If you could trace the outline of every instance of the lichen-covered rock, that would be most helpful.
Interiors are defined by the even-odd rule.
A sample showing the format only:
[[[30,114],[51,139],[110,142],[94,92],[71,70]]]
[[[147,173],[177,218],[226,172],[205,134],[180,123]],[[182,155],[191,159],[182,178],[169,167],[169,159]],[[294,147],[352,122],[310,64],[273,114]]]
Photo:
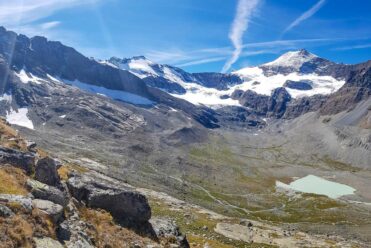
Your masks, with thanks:
[[[160,237],[166,238],[170,240],[176,240],[178,247],[184,248],[188,248],[189,244],[185,236],[180,232],[179,228],[174,221],[173,221],[169,219],[159,218],[155,218],[150,220],[150,222],[155,233],[158,238],[162,238]]]
[[[31,194],[36,198],[38,199],[47,200],[60,205],[65,206],[68,204],[68,195],[57,188],[52,186],[50,186],[35,180],[30,179],[28,180],[27,181],[27,187],[31,190]]]
[[[63,248],[63,245],[59,242],[51,238],[47,237],[44,237],[40,238],[34,238],[34,241],[36,245],[36,248]]]
[[[7,218],[13,216],[14,214],[12,210],[5,206],[0,204],[0,217],[4,217]]]
[[[90,238],[85,231],[89,228],[88,227],[86,223],[80,220],[76,219],[70,219],[64,221],[58,226],[57,231],[57,235],[59,240],[63,241],[66,247],[71,248],[94,248],[94,247]]]
[[[60,185],[60,178],[57,171],[59,169],[60,165],[57,161],[49,157],[45,157],[45,158],[40,159],[37,163],[35,171],[35,179],[41,182],[51,186],[56,186]]]
[[[146,197],[130,188],[126,188],[123,186],[119,188],[115,185],[111,185],[101,180],[84,175],[75,175],[68,180],[67,183],[69,189],[72,196],[79,200],[85,202],[90,207],[103,209],[111,213],[114,218],[121,221],[136,223],[143,223],[148,221],[151,216],[151,210]]]
[[[9,164],[11,165],[22,169],[29,175],[34,172],[35,160],[35,154],[27,152],[22,152],[18,150],[7,148],[0,146],[0,163],[5,164]]]
[[[50,201],[37,199],[33,199],[32,202],[33,207],[38,209],[40,210],[51,218],[54,223],[57,223],[62,219],[63,215],[63,207]]]
[[[0,203],[4,204],[5,203],[17,203],[21,206],[26,210],[28,211],[32,211],[32,198],[27,196],[18,195],[8,194],[0,194]]]

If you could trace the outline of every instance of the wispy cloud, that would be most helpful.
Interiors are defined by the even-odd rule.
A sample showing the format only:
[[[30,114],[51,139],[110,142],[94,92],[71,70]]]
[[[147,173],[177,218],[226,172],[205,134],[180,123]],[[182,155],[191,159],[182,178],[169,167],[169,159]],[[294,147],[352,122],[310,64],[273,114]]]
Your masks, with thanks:
[[[59,10],[85,4],[92,4],[98,1],[98,0],[39,0],[0,0],[0,25],[11,26],[26,24],[39,20],[48,16]]]
[[[175,66],[180,67],[186,67],[195,65],[206,64],[214,62],[217,62],[225,60],[227,58],[224,56],[222,57],[208,58],[204,59],[196,60],[180,64],[175,65]]]
[[[283,35],[292,29],[297,26],[302,22],[314,15],[317,11],[319,11],[321,7],[325,4],[326,0],[321,0],[317,2],[317,3],[295,20],[288,26],[286,28],[283,32],[282,35]]]
[[[228,60],[223,67],[222,72],[228,71],[231,67],[238,59],[243,49],[243,34],[247,31],[249,24],[250,19],[258,5],[259,0],[239,0],[235,17],[232,26],[229,37],[233,45],[234,49],[232,56]]]
[[[371,48],[371,43],[367,43],[369,44],[356,45],[350,46],[345,46],[332,49],[334,50],[347,50],[360,49]]]
[[[62,23],[59,21],[52,21],[50,22],[46,22],[41,24],[40,26],[42,29],[47,30],[58,26]]]
[[[177,49],[161,51],[149,51],[145,53],[145,56],[154,61],[160,63],[175,65],[179,67],[186,67],[194,65],[204,64],[226,60],[231,57],[234,53],[233,47],[217,47],[213,48],[207,48],[192,50],[185,50]],[[239,56],[242,57],[252,56],[262,54],[272,54],[279,53],[286,50],[305,48],[316,47],[328,44],[333,44],[345,41],[348,39],[340,38],[314,38],[312,39],[298,39],[278,40],[262,42],[248,43],[241,45],[242,49],[247,51],[241,51]]]

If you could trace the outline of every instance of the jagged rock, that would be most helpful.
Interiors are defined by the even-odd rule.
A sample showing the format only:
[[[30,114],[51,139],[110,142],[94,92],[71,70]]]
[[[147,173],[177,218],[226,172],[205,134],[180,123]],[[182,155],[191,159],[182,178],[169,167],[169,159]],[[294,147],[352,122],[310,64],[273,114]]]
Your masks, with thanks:
[[[268,111],[267,116],[269,117],[273,117],[280,118],[285,114],[286,108],[288,102],[291,101],[291,97],[289,93],[288,93],[286,89],[281,87],[274,90],[271,96],[268,101]]]
[[[44,237],[40,238],[34,238],[34,241],[36,245],[36,248],[63,248],[63,245],[59,242],[51,238],[47,237]]]
[[[22,206],[25,210],[30,211],[32,211],[32,198],[30,197],[20,195],[6,194],[0,194],[0,203],[17,203]]]
[[[125,187],[117,188],[107,183],[85,175],[78,175],[76,174],[66,182],[72,196],[79,200],[85,202],[90,207],[104,209],[111,213],[114,218],[121,221],[135,223],[145,223],[151,218],[151,210],[146,197],[130,188],[123,188]]]
[[[43,213],[47,214],[52,219],[54,223],[58,223],[61,219],[63,215],[63,208],[61,205],[53,203],[53,202],[45,200],[37,199],[33,199],[32,202],[33,207],[36,208],[40,209]]]
[[[29,174],[33,173],[34,169],[35,161],[35,154],[27,152],[22,152],[18,150],[7,148],[0,146],[0,163],[5,164],[9,164],[16,167],[23,169],[27,174]]]
[[[38,146],[37,145],[36,143],[32,141],[26,140],[27,151],[28,150],[33,152],[37,151],[34,149]]]
[[[0,204],[0,217],[5,217],[5,218],[13,216],[14,214],[12,210],[5,206]]]
[[[31,179],[27,180],[27,187],[31,190],[31,194],[36,198],[38,199],[47,200],[60,205],[65,206],[68,204],[68,196],[63,192],[57,188],[50,186],[35,180]]]
[[[59,240],[63,241],[64,244],[69,248],[94,248],[91,241],[90,237],[86,234],[86,229],[87,231],[88,227],[86,223],[80,220],[76,219],[70,219],[62,222],[57,228],[57,235]]]
[[[35,171],[35,179],[41,182],[51,186],[56,186],[60,185],[60,179],[59,175],[57,171],[60,167],[60,164],[55,160],[49,157],[45,157],[45,158],[40,159],[37,163]]]
[[[177,242],[178,247],[184,248],[188,248],[189,244],[185,236],[180,232],[179,228],[173,220],[160,218],[155,218],[150,220],[150,222],[157,237],[162,237],[167,238],[170,240],[175,239]]]

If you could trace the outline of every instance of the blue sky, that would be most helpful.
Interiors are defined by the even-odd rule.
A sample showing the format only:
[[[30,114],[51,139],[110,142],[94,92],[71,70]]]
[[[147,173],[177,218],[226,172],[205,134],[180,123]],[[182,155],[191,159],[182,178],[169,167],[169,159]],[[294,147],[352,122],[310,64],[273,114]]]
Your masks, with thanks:
[[[66,44],[74,47],[86,55],[101,59],[106,59],[112,56],[125,57],[144,55],[153,61],[178,66],[188,71],[229,71],[270,61],[285,51],[304,48],[318,55],[337,62],[356,63],[371,59],[371,1],[367,0],[193,0],[12,0],[0,0],[0,24],[11,30],[31,36],[42,35],[54,40],[59,40]]]

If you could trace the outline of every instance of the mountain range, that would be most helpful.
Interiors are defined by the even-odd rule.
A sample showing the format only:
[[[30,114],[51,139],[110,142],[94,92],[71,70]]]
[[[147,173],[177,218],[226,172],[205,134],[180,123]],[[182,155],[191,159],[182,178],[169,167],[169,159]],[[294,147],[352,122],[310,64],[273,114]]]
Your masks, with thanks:
[[[233,218],[233,223],[240,219],[258,220],[270,224],[274,223],[285,228],[325,237],[330,231],[342,240],[350,239],[366,243],[371,240],[370,232],[359,230],[371,230],[371,224],[363,220],[369,218],[370,187],[371,143],[371,61],[353,65],[336,63],[313,54],[304,49],[285,53],[272,62],[227,73],[190,73],[174,66],[158,64],[142,56],[121,59],[116,57],[105,60],[89,58],[62,43],[37,36],[30,38],[0,27],[0,114],[23,135],[60,159],[99,174],[109,182],[115,180],[137,187],[166,193],[189,204],[194,204]],[[350,185],[357,190],[353,195],[334,200],[321,195],[284,192],[276,187],[276,182],[288,182],[311,174]],[[235,240],[239,227],[231,234],[225,234],[229,228],[221,230],[221,226],[232,223],[224,218],[222,225],[209,227],[207,223],[196,229],[191,229],[182,213],[182,217],[175,217],[193,237],[229,243],[228,238]],[[179,204],[175,204],[178,211],[183,211]],[[223,232],[226,238],[219,237]]]

